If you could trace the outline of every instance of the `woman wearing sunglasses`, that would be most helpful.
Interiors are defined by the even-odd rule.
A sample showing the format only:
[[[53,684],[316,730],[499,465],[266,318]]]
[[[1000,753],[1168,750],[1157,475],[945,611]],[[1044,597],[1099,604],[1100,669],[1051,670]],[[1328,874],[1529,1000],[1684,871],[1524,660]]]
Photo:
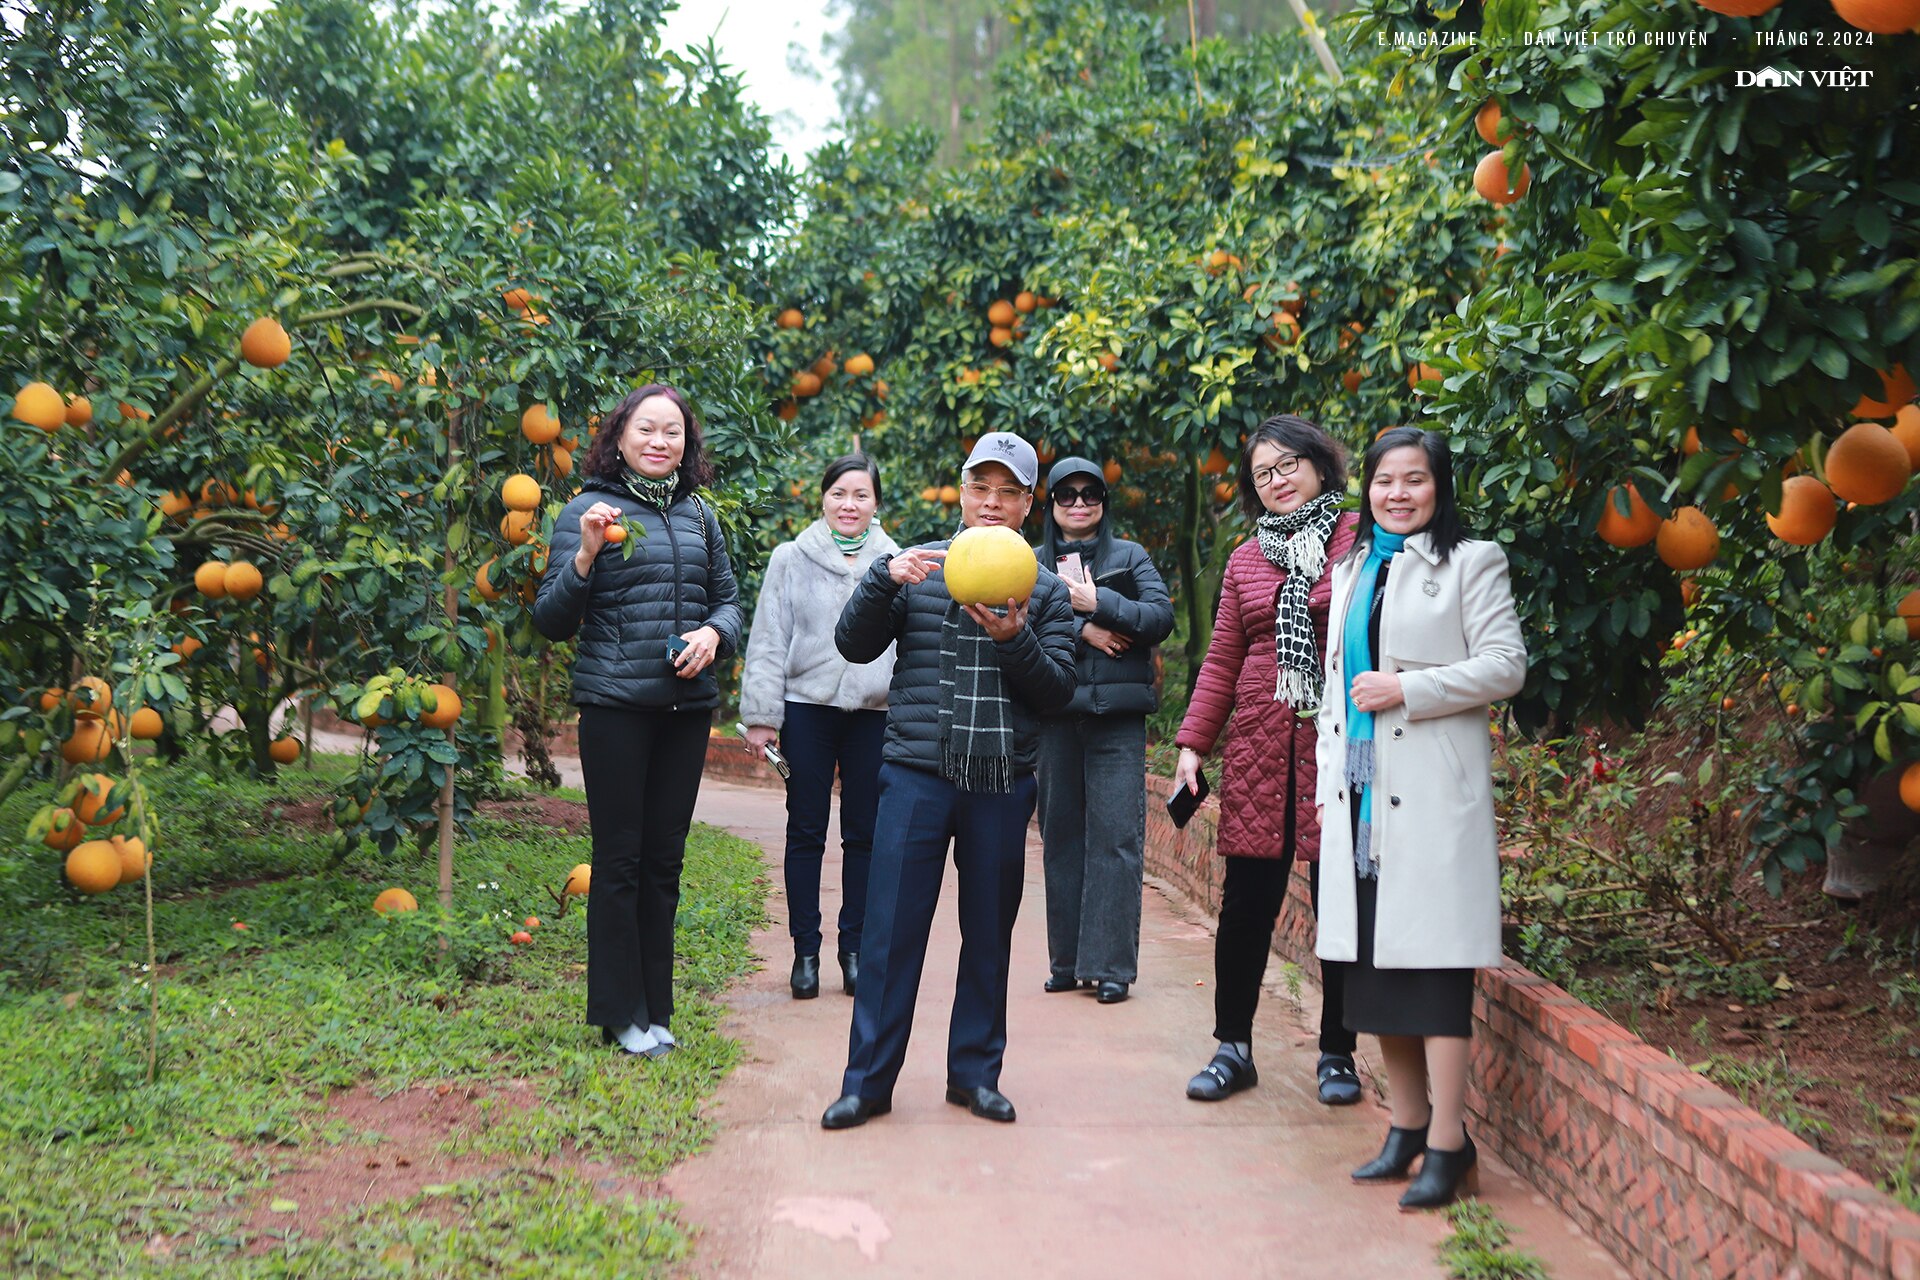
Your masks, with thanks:
[[[1346,496],[1346,460],[1343,448],[1318,426],[1295,415],[1278,415],[1260,424],[1240,455],[1238,501],[1258,536],[1235,549],[1227,564],[1212,639],[1176,742],[1181,747],[1175,781],[1194,788],[1201,766],[1232,719],[1225,751],[1217,848],[1226,861],[1216,944],[1214,1059],[1187,1084],[1189,1098],[1214,1102],[1257,1084],[1251,1046],[1253,1021],[1275,929],[1295,859],[1307,862],[1317,911],[1320,820],[1316,802],[1316,725],[1309,715],[1321,704],[1333,565],[1355,542],[1357,516],[1339,513]],[[1353,1059],[1356,1036],[1345,1028],[1339,966],[1323,968],[1317,1087],[1322,1104],[1355,1104],[1362,1094]]]
[[[1058,461],[1047,474],[1048,502],[1039,557],[1043,566],[1058,573],[1070,589],[1077,631],[1075,695],[1069,706],[1041,721],[1038,776],[1050,966],[1044,989],[1051,993],[1095,986],[1100,1003],[1123,1002],[1137,976],[1145,821],[1145,720],[1157,706],[1152,648],[1168,636],[1174,619],[1168,591],[1146,550],[1113,535],[1102,468],[1086,458],[1070,457]]]

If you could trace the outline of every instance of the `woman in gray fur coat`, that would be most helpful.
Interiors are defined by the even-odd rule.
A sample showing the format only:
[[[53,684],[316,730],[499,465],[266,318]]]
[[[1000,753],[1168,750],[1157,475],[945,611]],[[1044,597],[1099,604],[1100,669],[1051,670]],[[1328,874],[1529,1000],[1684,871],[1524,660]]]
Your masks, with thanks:
[[[849,665],[835,647],[834,630],[844,606],[873,560],[899,549],[873,519],[882,497],[877,467],[867,455],[855,452],[828,463],[821,482],[822,518],[774,550],[767,567],[746,650],[741,709],[751,749],[757,754],[777,739],[792,771],[787,784],[788,825],[784,867],[790,931],[796,952],[789,985],[797,1000],[818,996],[822,921],[820,885],[836,769],[841,783],[842,898],[838,921],[838,957],[846,993],[855,993],[893,654],[867,665]]]

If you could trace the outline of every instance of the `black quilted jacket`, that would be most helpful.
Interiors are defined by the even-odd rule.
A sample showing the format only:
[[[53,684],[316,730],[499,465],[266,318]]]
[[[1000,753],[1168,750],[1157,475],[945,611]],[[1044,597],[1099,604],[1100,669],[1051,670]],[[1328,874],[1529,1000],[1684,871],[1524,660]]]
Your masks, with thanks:
[[[866,663],[881,657],[889,644],[897,642],[895,669],[889,692],[884,760],[938,775],[942,766],[939,733],[939,653],[941,629],[951,597],[938,570],[922,583],[902,587],[889,577],[890,556],[877,557],[842,612],[834,637],[839,651],[850,663]],[[1032,774],[1036,766],[1036,716],[1064,708],[1073,697],[1076,629],[1067,588],[1054,574],[1042,569],[1029,604],[1028,625],[1007,642],[995,645],[1014,709],[1016,775]],[[922,545],[944,550],[947,540]]]
[[[536,628],[552,641],[580,637],[571,679],[575,704],[637,708],[711,709],[719,702],[714,669],[736,651],[742,626],[737,586],[716,518],[696,496],[681,496],[665,514],[612,484],[591,479],[559,515],[552,534],[547,568],[532,611]],[[604,546],[586,579],[574,570],[581,514],[599,500],[617,506],[634,527],[631,557],[622,556],[623,546]],[[712,626],[721,638],[717,661],[691,681],[676,676],[666,654],[667,640],[703,625]]]

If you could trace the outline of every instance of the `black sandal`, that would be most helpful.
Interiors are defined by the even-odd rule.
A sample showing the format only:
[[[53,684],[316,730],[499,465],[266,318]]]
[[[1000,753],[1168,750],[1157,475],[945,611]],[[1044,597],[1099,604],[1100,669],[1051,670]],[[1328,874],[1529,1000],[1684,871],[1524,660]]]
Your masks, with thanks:
[[[1258,1084],[1257,1071],[1250,1060],[1243,1059],[1236,1054],[1224,1050],[1217,1053],[1207,1066],[1190,1080],[1186,1090],[1187,1098],[1204,1101],[1218,1101]]]

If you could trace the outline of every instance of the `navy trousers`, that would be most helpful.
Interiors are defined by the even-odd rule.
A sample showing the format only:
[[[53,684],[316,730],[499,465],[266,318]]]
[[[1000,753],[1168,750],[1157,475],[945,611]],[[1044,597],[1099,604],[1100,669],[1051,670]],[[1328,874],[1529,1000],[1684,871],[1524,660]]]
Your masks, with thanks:
[[[788,700],[780,740],[791,771],[786,790],[788,819],[784,869],[790,933],[797,956],[817,956],[822,949],[821,877],[836,769],[841,783],[842,898],[838,921],[838,951],[860,954],[886,717],[881,710],[848,710]]]
[[[1010,794],[966,793],[935,774],[891,763],[882,765],[875,845],[869,883],[861,967],[842,1094],[889,1102],[905,1057],[931,928],[951,843],[957,873],[961,948],[948,1047],[948,1082],[963,1089],[998,1086],[1006,1040],[1006,1006],[1012,934],[1022,895],[1026,829],[1034,811],[1037,787],[1031,774],[1017,779]]]

